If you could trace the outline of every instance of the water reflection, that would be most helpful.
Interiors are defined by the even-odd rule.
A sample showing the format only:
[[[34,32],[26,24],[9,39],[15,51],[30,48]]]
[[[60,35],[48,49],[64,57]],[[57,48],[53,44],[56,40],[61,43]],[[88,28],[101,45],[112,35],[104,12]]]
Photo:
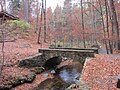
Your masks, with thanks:
[[[70,69],[72,68],[69,68],[69,66],[65,66],[67,67],[62,67],[62,68],[59,73],[60,74],[58,74],[61,79],[62,79],[67,83],[79,83],[80,72],[78,72],[78,70],[74,68]]]

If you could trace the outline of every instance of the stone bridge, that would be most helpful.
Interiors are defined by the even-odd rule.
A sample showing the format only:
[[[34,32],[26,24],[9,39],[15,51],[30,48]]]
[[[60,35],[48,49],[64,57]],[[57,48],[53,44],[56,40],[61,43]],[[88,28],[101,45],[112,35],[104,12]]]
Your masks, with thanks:
[[[23,60],[20,60],[19,66],[27,67],[31,68],[32,67],[38,67],[43,65],[45,61],[51,58],[56,56],[60,56],[70,58],[74,60],[77,60],[81,62],[82,65],[83,63],[83,66],[86,58],[87,57],[94,57],[94,53],[96,53],[96,51],[91,49],[73,49],[69,48],[71,49],[67,48],[62,48],[64,49],[39,49],[39,53],[32,56],[28,57]]]
[[[85,61],[86,56],[87,57],[94,57],[94,55],[95,51],[93,50],[86,50],[72,49],[39,49],[39,53],[42,53],[42,57],[44,61],[45,59],[45,61],[49,59],[50,58],[57,56],[61,56],[73,59],[73,60],[77,60],[81,62],[83,65]]]

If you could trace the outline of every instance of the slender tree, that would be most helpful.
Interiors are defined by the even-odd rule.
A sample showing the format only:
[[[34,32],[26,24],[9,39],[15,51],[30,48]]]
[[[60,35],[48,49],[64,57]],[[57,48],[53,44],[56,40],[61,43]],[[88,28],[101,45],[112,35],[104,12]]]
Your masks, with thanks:
[[[2,60],[0,66],[0,76],[2,73],[4,61],[4,43],[5,45],[4,38],[4,34],[3,30],[1,30],[2,36],[2,43],[3,41],[2,46]]]
[[[109,4],[111,13],[113,28],[114,32],[112,33],[116,34],[113,36],[116,36],[116,40],[114,44],[116,45],[114,45],[117,50],[120,50],[120,46],[119,33],[119,28],[117,18],[115,7],[114,2],[113,0],[109,0]]]
[[[44,42],[46,42],[46,0],[44,0]]]
[[[81,18],[82,22],[81,20],[82,26],[82,30],[83,38],[83,42],[84,48],[86,48],[85,39],[84,27],[84,23],[83,10],[83,0],[81,0]]]
[[[103,33],[104,39],[106,39],[105,26],[103,14],[102,5],[101,7],[101,2],[102,1],[98,0],[100,8],[100,13],[101,11],[100,15],[101,14],[102,23]],[[109,54],[108,48],[106,40],[103,42],[105,42],[105,46],[107,54]]]
[[[110,34],[109,28],[109,24],[108,26],[109,21],[108,8],[108,2],[105,0],[105,6],[106,18],[106,29],[107,33],[108,43],[110,51],[111,54],[112,52],[112,48],[110,39],[110,35],[109,32]]]
[[[0,0],[0,5],[1,11],[6,11],[6,1],[4,0]]]
[[[35,30],[35,34],[38,30],[39,26],[39,18],[40,10],[39,1],[37,0],[36,3],[37,1],[36,9],[37,13],[36,11],[36,21]]]
[[[23,0],[23,3],[24,7],[23,5],[24,9],[24,18],[27,23],[29,20],[29,0]]]
[[[40,39],[42,27],[43,23],[42,24],[43,18],[43,13],[44,7],[43,3],[44,5],[43,0],[42,1],[42,5],[40,18],[40,25],[38,33],[38,36],[37,43],[42,45],[42,39],[40,44]]]

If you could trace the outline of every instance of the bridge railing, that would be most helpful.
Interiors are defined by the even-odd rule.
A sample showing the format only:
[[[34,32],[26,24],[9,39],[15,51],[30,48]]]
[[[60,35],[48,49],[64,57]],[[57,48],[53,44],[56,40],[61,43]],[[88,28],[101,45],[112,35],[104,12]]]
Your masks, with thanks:
[[[88,50],[86,51],[90,50],[94,51],[94,53],[98,54],[99,52],[98,53],[98,48],[70,48],[58,47],[54,48],[52,47],[48,47],[51,49],[62,49],[75,50]]]

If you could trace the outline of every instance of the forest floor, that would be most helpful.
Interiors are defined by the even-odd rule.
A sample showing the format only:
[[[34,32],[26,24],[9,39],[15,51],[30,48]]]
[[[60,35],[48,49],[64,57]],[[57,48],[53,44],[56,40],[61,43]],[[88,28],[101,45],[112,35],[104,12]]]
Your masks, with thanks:
[[[1,86],[6,83],[9,83],[6,81],[10,81],[8,80],[15,78],[17,76],[24,75],[28,75],[29,73],[29,69],[25,68],[22,68],[18,67],[18,65],[19,61],[27,57],[34,55],[38,53],[38,49],[42,48],[41,47],[41,44],[37,44],[37,34],[33,33],[35,34],[31,34],[28,36],[23,37],[20,35],[16,37],[15,36],[16,40],[15,42],[5,42],[4,47],[4,63],[3,67],[2,74],[0,77],[0,86]],[[18,87],[18,88],[14,90],[31,90],[29,89],[32,88],[36,86],[38,82],[36,82],[36,79],[34,82],[36,83],[34,84],[31,86],[30,86],[27,84],[27,89],[26,88],[26,84],[25,86],[23,85],[22,87]],[[1,66],[2,56],[3,58],[2,53],[2,45],[4,44],[0,43],[0,64]],[[36,76],[37,80],[40,82],[46,79],[47,78],[43,78],[41,75],[37,75],[39,76]],[[44,45],[43,43],[43,48],[48,47],[47,43],[45,43]],[[29,87],[28,89],[28,85]]]
[[[87,61],[85,66],[84,67],[83,71],[82,80],[86,82],[84,83],[87,84],[90,88],[90,90],[120,90],[116,88],[117,80],[117,79],[120,75],[120,54],[107,55],[107,54],[99,54],[95,55],[95,58],[94,58],[89,61]],[[5,42],[4,52],[5,56],[4,66],[3,68],[2,75],[0,78],[0,85],[2,85],[4,80],[9,79],[10,79],[11,75],[12,77],[15,75],[21,74],[25,74],[29,73],[29,70],[24,68],[21,68],[17,66],[19,61],[26,57],[33,55],[37,53],[38,53],[38,49],[42,47],[40,45],[35,42],[37,42],[37,38],[36,34],[33,34],[32,36],[22,39],[24,38],[20,38],[18,39],[14,42]],[[32,84],[28,83],[24,84],[12,89],[13,90],[31,90],[39,84],[44,80],[47,79],[45,78],[47,77],[42,77],[45,72],[42,74],[37,75],[35,80],[34,80]],[[2,50],[0,49],[0,53],[0,57],[2,57]],[[45,47],[48,47],[48,45],[46,44],[42,45]],[[50,75],[47,78],[51,78],[54,76]],[[2,47],[2,43],[0,43],[0,48],[1,48]]]
[[[117,88],[117,81],[119,77],[120,79],[120,54],[107,55],[103,54],[99,54],[95,56],[96,57],[92,59],[87,61],[84,67],[82,78],[82,81],[84,81],[83,85],[84,84],[88,86],[90,90],[120,90],[120,89]]]

